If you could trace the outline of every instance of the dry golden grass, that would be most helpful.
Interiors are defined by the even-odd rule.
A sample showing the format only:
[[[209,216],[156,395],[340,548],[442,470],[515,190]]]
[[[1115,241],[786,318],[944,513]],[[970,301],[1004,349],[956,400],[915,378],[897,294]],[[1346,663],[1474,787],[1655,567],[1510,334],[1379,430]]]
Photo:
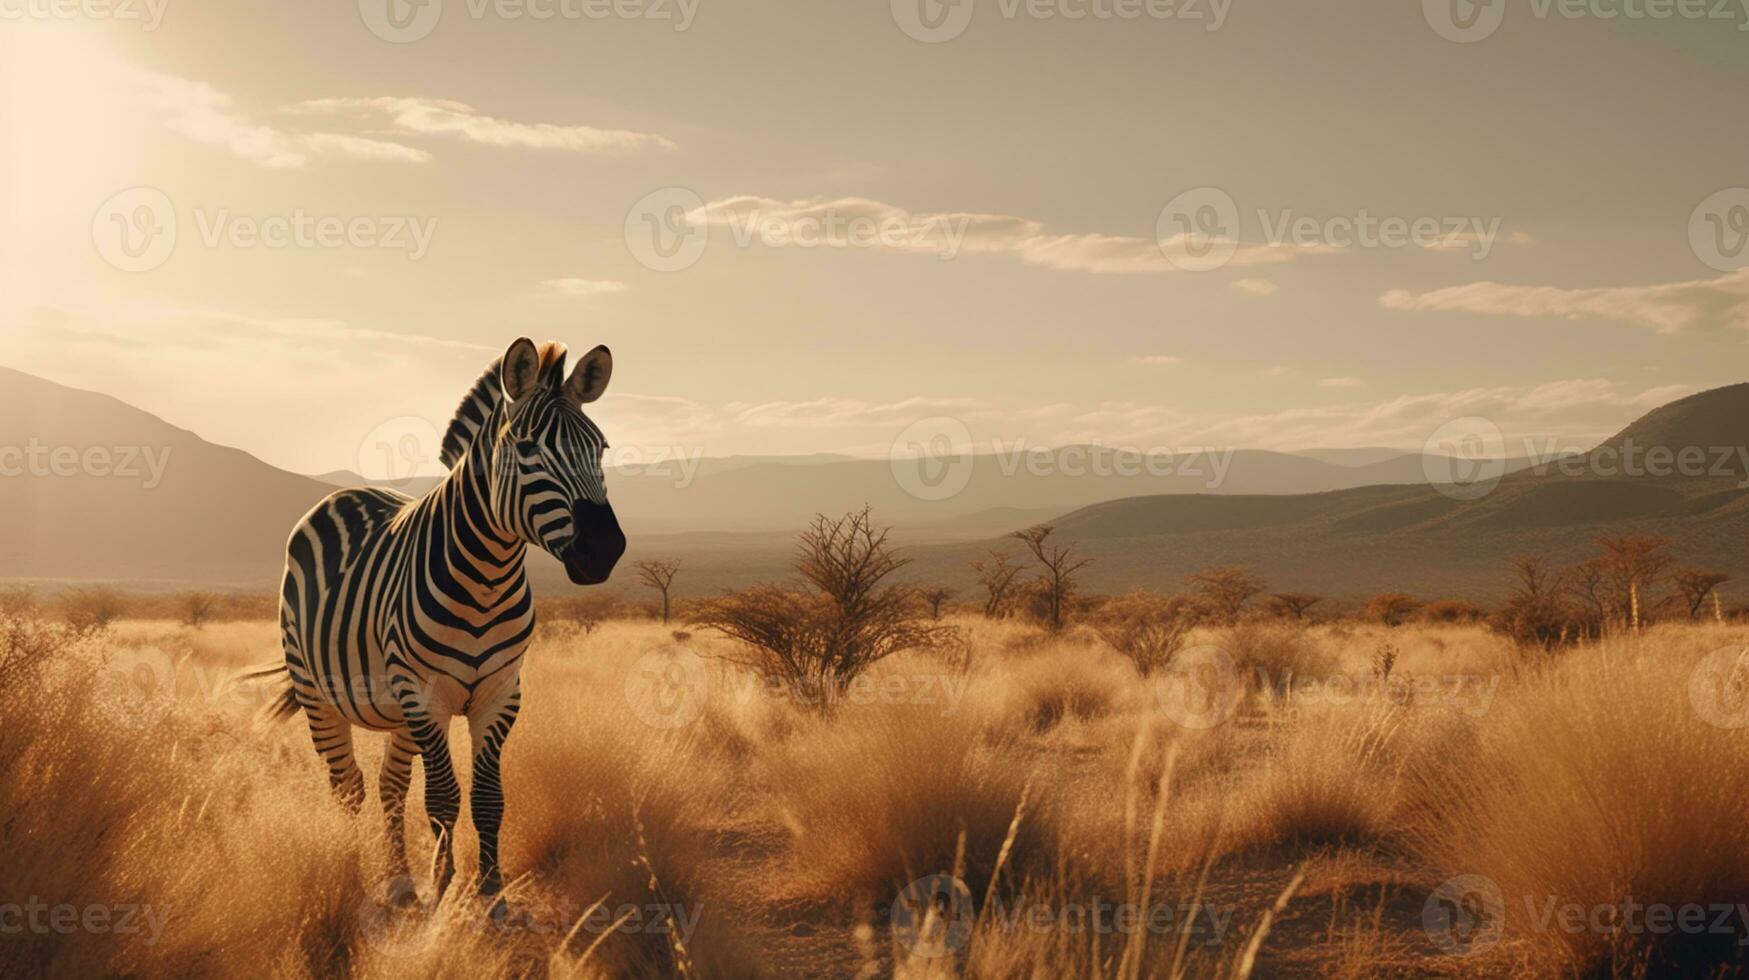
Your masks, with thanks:
[[[1550,657],[1521,655],[1475,625],[1201,631],[1192,644],[1231,643],[1237,663],[1271,666],[1293,683],[1243,684],[1233,717],[1209,728],[1187,727],[1123,659],[1079,632],[1052,640],[1017,624],[954,619],[969,635],[971,666],[913,651],[885,661],[827,717],[705,657],[721,640],[676,638],[647,621],[544,634],[529,657],[524,712],[505,752],[510,923],[494,925],[465,886],[475,844],[465,816],[457,840],[463,878],[444,904],[406,909],[389,908],[376,800],[355,818],[334,804],[303,724],[263,730],[251,718],[266,692],[240,692],[225,682],[238,668],[273,656],[272,624],[131,622],[61,651],[41,681],[0,691],[0,928],[23,922],[8,905],[134,911],[133,932],[110,922],[0,933],[0,974],[35,976],[852,976],[1090,977],[1714,972],[1742,968],[1744,930],[1676,937],[1542,926],[1527,908],[1749,902],[1749,730],[1710,723],[1692,704],[1691,680],[1710,652],[1746,642],[1742,628],[1670,628]],[[1461,874],[1490,881],[1503,898],[1499,937],[1450,954],[1423,922],[1441,883]],[[916,880],[948,882],[964,903],[954,931],[891,914]],[[416,775],[407,820],[416,869],[430,848]],[[1119,906],[1167,912],[1152,928],[1116,928]],[[373,787],[381,737],[360,734],[360,757]],[[1373,674],[1384,643],[1398,653],[1388,681]],[[455,725],[452,747],[465,760],[465,725]]]

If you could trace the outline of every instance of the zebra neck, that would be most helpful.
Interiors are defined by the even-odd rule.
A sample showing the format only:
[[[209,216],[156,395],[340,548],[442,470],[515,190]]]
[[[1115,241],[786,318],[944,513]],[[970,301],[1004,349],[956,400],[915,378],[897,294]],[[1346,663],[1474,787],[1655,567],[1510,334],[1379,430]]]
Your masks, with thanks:
[[[465,585],[474,602],[487,609],[514,597],[522,585],[526,545],[513,530],[504,527],[491,504],[486,461],[476,452],[470,452],[454,466],[445,482],[432,495],[435,537],[445,543],[442,549],[433,549],[432,561],[446,567],[455,582]]]

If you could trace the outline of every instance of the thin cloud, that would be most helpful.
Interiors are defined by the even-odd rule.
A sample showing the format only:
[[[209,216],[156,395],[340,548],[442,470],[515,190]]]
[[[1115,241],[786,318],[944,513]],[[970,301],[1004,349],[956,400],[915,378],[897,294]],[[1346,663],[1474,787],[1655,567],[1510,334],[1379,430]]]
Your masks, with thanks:
[[[772,247],[817,247],[864,248],[930,254],[951,258],[963,253],[1013,256],[1026,264],[1064,271],[1124,274],[1178,272],[1156,239],[1093,233],[1049,233],[1041,222],[1017,216],[966,212],[914,212],[886,203],[858,197],[785,200],[741,194],[707,203],[688,214],[688,220],[697,226],[725,228],[742,244],[765,244]],[[1227,265],[1235,267],[1286,262],[1300,254],[1335,251],[1331,247],[1237,243]]]
[[[160,115],[168,129],[198,143],[220,147],[236,156],[267,168],[303,168],[313,157],[336,157],[367,160],[418,163],[429,161],[430,154],[408,146],[371,138],[325,132],[295,133],[254,122],[233,108],[233,97],[206,83],[150,72],[132,72],[130,76],[138,102]]]
[[[1647,326],[1667,335],[1687,329],[1723,326],[1749,329],[1749,268],[1716,278],[1642,286],[1573,289],[1549,286],[1519,286],[1486,281],[1416,293],[1396,288],[1381,295],[1380,304],[1388,309],[1412,311],[1456,311],[1523,318],[1610,319]]]
[[[586,297],[615,294],[623,292],[628,288],[624,282],[611,280],[592,280],[577,278],[562,278],[542,281],[542,285],[552,288],[571,296]]]
[[[1344,376],[1342,377],[1329,377],[1321,379],[1317,382],[1319,386],[1327,388],[1337,388],[1342,389],[1362,387],[1364,382],[1357,378]]]
[[[1130,358],[1135,363],[1145,365],[1167,367],[1176,365],[1180,363],[1180,358],[1170,355],[1140,355]]]
[[[1232,289],[1256,295],[1272,295],[1279,292],[1279,287],[1274,283],[1267,280],[1251,278],[1234,280],[1230,285]]]
[[[486,115],[461,102],[413,97],[340,98],[311,99],[289,107],[290,112],[306,115],[330,115],[382,121],[399,133],[443,137],[494,147],[589,153],[627,152],[653,148],[674,150],[676,143],[664,137],[641,132],[576,125],[517,122]]]

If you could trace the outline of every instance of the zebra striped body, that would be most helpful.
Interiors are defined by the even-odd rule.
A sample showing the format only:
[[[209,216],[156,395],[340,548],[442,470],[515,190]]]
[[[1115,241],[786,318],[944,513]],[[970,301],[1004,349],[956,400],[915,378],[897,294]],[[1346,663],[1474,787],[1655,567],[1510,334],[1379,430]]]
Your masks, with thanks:
[[[305,713],[336,794],[356,810],[366,793],[351,743],[354,726],[391,733],[379,781],[395,874],[407,873],[402,813],[414,755],[424,759],[428,818],[439,842],[432,876],[441,894],[454,871],[452,844],[461,797],[446,742],[449,721],[466,716],[472,741],[471,815],[480,838],[480,889],[490,896],[501,890],[496,841],[504,812],[498,760],[520,706],[520,666],[536,621],[523,563],[530,543],[562,559],[574,582],[603,582],[625,546],[601,482],[600,457],[606,443],[578,406],[598,396],[612,368],[604,347],[593,350],[566,383],[563,347],[536,348],[522,339],[484,375],[460,406],[444,443],[447,479],[420,500],[387,490],[353,489],[334,492],[306,515],[289,538],[280,617],[289,688],[284,703]]]

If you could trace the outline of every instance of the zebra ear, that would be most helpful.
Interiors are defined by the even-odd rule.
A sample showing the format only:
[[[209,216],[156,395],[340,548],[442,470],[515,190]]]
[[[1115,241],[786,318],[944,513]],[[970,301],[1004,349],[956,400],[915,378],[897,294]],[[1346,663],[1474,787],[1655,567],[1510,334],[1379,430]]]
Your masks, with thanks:
[[[612,374],[612,355],[604,344],[593,349],[579,360],[564,387],[565,393],[578,404],[587,404],[596,400],[606,389]]]
[[[501,360],[500,379],[505,394],[513,401],[519,401],[534,390],[537,383],[540,365],[540,356],[534,344],[527,338],[520,338],[512,343]]]

